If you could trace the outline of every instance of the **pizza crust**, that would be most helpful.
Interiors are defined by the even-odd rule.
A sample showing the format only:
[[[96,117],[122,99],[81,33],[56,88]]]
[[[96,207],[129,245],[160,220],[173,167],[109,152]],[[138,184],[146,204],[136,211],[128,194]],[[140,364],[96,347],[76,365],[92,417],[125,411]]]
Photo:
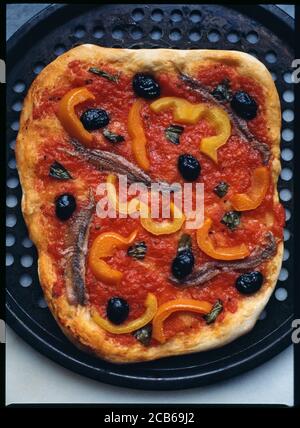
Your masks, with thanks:
[[[280,170],[279,153],[281,117],[279,98],[271,76],[265,66],[255,58],[243,52],[207,50],[170,50],[166,49],[144,50],[113,49],[90,45],[81,45],[63,54],[45,68],[34,81],[25,99],[20,121],[20,127],[16,147],[16,158],[23,191],[22,210],[32,240],[37,247],[39,259],[38,263],[39,277],[48,305],[59,325],[68,338],[78,347],[112,362],[125,363],[151,360],[173,355],[178,355],[207,350],[225,345],[252,329],[259,315],[267,303],[275,287],[280,270],[283,252],[283,242],[279,243],[276,255],[266,265],[266,280],[259,292],[254,295],[241,298],[238,309],[235,313],[226,313],[223,321],[201,327],[201,331],[187,335],[182,333],[160,345],[145,347],[138,343],[129,347],[118,344],[102,329],[92,321],[89,311],[86,307],[69,305],[65,294],[58,298],[52,298],[52,289],[56,280],[55,263],[47,251],[47,238],[42,232],[43,219],[39,208],[44,201],[35,189],[34,165],[37,158],[36,146],[41,142],[40,133],[49,131],[53,135],[64,132],[56,116],[39,120],[37,124],[32,117],[33,105],[39,104],[42,89],[59,87],[67,78],[66,69],[69,62],[78,59],[92,64],[102,61],[130,73],[149,71],[156,73],[167,72],[172,73],[180,71],[192,75],[196,67],[220,62],[235,66],[239,74],[252,77],[262,86],[267,103],[266,110],[266,119],[269,130],[269,138],[272,143],[272,175],[274,186],[274,201],[279,202],[276,186]]]

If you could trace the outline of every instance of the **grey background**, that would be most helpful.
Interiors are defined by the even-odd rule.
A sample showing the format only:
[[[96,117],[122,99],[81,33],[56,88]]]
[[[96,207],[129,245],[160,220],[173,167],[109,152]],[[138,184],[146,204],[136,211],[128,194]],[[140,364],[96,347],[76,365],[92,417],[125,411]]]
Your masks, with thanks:
[[[191,404],[196,403],[224,403],[233,404],[240,403],[293,404],[293,351],[291,346],[268,362],[247,373],[213,385],[180,391],[157,392],[153,391],[140,391],[106,385],[83,377],[63,368],[40,354],[17,336],[11,329],[7,327],[6,336],[6,404],[15,403],[187,403]],[[9,4],[7,8],[7,39],[11,36],[20,26],[38,12],[51,4]],[[278,5],[293,17],[294,17],[294,5]]]

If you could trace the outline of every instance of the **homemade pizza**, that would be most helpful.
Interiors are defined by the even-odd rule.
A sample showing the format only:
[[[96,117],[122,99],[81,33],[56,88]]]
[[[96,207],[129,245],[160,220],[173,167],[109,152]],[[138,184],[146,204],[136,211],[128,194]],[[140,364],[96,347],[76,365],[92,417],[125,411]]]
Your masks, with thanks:
[[[33,82],[24,102],[16,148],[17,163],[23,191],[22,210],[32,240],[37,247],[39,278],[50,310],[66,336],[80,348],[112,362],[125,363],[151,360],[163,357],[207,350],[225,345],[251,329],[268,301],[276,284],[282,262],[284,211],[278,200],[277,181],[280,170],[279,149],[281,118],[279,98],[271,76],[263,64],[248,54],[236,51],[159,49],[151,50],[113,49],[86,44],[71,49],[48,65]],[[188,183],[194,200],[199,187],[204,193],[203,219],[196,228],[188,227],[190,213],[176,202],[176,194]],[[159,201],[168,193],[170,201],[170,216],[166,219],[161,212],[154,218],[150,204],[139,198],[138,187],[141,183],[149,194],[155,184],[160,186]],[[130,188],[136,185],[137,193],[121,201],[120,180],[125,177]],[[114,215],[102,215],[107,204],[114,207]]]

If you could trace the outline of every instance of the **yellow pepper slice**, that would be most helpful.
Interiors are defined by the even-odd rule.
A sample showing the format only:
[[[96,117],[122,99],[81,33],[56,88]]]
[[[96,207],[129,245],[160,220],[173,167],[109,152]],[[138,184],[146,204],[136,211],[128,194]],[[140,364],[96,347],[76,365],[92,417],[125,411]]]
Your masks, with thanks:
[[[139,210],[139,206],[140,202],[138,199],[134,198],[127,203],[126,202],[122,203],[118,201],[117,192],[115,187],[116,183],[116,176],[113,174],[109,174],[106,181],[107,185],[107,196],[113,207],[120,213],[127,215],[133,214]]]
[[[121,281],[123,274],[119,271],[110,267],[102,258],[108,257],[113,255],[115,249],[120,249],[127,248],[134,240],[137,234],[137,229],[126,238],[115,232],[105,232],[97,236],[93,242],[90,250],[89,255],[88,262],[91,269],[96,278],[105,282],[109,284],[117,284]]]
[[[155,101],[150,104],[150,109],[156,113],[158,113],[164,110],[169,108],[173,109],[173,116],[174,120],[180,123],[192,124],[196,124],[204,112],[206,108],[206,104],[193,104],[186,100],[182,98],[176,97],[163,97]]]
[[[212,309],[213,305],[209,302],[205,301],[190,299],[185,299],[183,298],[169,301],[161,305],[158,309],[152,323],[153,327],[152,332],[152,337],[161,343],[165,343],[166,341],[165,335],[163,329],[163,323],[172,313],[180,311],[189,311],[198,313],[205,314],[209,313]]]
[[[94,96],[87,88],[83,87],[79,87],[71,90],[65,94],[59,103],[58,112],[58,117],[62,125],[71,137],[75,138],[81,142],[86,144],[90,144],[93,140],[93,135],[86,130],[80,120],[77,116],[75,112],[75,106],[88,100],[95,100]]]
[[[239,211],[243,211],[255,209],[261,204],[268,190],[270,178],[269,171],[267,167],[259,167],[254,170],[252,178],[251,186],[247,193],[239,193],[232,196],[230,200],[234,209]]]
[[[239,245],[228,247],[215,247],[209,237],[209,232],[212,224],[212,220],[210,218],[206,218],[201,228],[200,227],[197,231],[196,237],[199,248],[206,254],[215,259],[220,260],[234,260],[243,259],[250,254],[248,247],[243,243]]]
[[[134,102],[129,112],[128,119],[128,131],[131,138],[131,145],[133,153],[138,164],[143,170],[148,171],[150,167],[150,163],[147,152],[146,148],[147,144],[147,140],[145,134],[140,114],[141,109],[143,105],[143,100],[139,99]]]
[[[110,322],[99,315],[99,313],[95,311],[92,312],[92,318],[95,323],[105,330],[111,333],[116,334],[122,334],[129,333],[143,327],[151,321],[155,315],[157,311],[157,300],[155,295],[151,293],[148,293],[147,297],[144,304],[146,310],[142,316],[124,325],[115,325]]]
[[[210,157],[214,162],[218,163],[217,152],[218,148],[219,148],[226,143],[231,134],[231,127],[230,120],[227,113],[222,108],[216,107],[211,107],[205,103],[193,104],[183,98],[173,97],[163,97],[150,104],[151,110],[157,113],[169,108],[173,109],[173,117],[175,121],[188,124],[196,124],[201,119],[206,119],[214,128],[216,132],[216,136],[206,137],[200,141],[200,151]]]
[[[155,235],[160,235],[171,234],[176,232],[181,229],[182,226],[185,221],[185,217],[181,210],[172,202],[170,204],[170,210],[172,217],[173,215],[173,220],[164,220],[160,222],[156,221],[150,217],[151,215],[150,210],[145,210],[144,213],[149,215],[143,215],[140,219],[141,225],[149,232]]]
[[[200,143],[200,151],[205,154],[209,157],[216,163],[218,162],[217,150],[226,143],[229,138],[231,134],[231,126],[230,121],[228,115],[222,108],[216,107],[211,107],[206,110],[203,116],[211,124],[212,124],[216,132],[216,136],[207,137],[203,138]]]

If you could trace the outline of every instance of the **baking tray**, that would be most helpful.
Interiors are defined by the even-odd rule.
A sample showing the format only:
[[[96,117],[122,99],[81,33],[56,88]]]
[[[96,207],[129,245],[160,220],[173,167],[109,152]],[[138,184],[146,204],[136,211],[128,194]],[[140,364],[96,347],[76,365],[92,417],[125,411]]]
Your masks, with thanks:
[[[293,318],[293,127],[293,86],[291,80],[291,64],[293,57],[294,21],[276,6],[246,6],[147,4],[115,4],[111,5],[52,5],[35,16],[16,32],[8,42],[7,63],[7,179],[6,220],[7,322],[21,337],[35,348],[56,362],[76,372],[94,379],[116,385],[144,389],[180,389],[207,384],[239,374],[266,361],[290,344],[291,322]],[[64,337],[53,318],[44,301],[37,274],[37,253],[28,236],[20,208],[21,194],[14,154],[15,141],[22,101],[32,81],[45,65],[70,48],[81,43],[93,43],[109,47],[136,48],[168,48],[197,49],[201,48],[241,50],[257,56],[271,71],[281,98],[283,114],[281,152],[283,169],[278,186],[282,201],[286,209],[287,219],[285,231],[285,251],[283,264],[276,290],[253,330],[249,333],[228,345],[212,351],[177,357],[167,358],[152,362],[124,365],[113,364],[97,359],[78,350]]]

